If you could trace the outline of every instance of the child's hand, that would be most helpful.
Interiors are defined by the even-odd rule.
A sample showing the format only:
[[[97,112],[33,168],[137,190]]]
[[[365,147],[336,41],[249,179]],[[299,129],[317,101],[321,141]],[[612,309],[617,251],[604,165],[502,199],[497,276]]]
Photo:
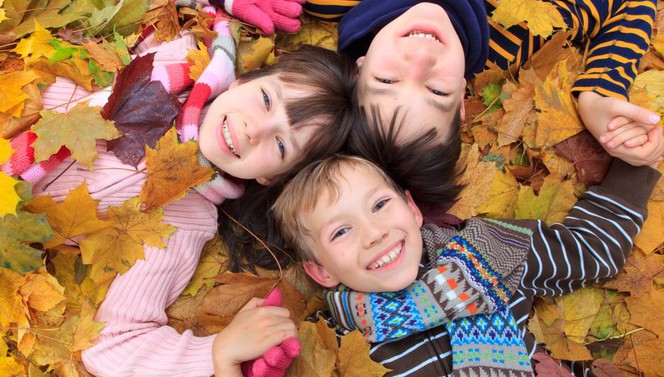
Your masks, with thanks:
[[[616,148],[622,145],[626,147],[634,147],[643,146],[649,142],[649,133],[660,120],[660,116],[652,111],[617,98],[605,97],[594,92],[581,92],[578,99],[579,113],[586,127],[612,156],[622,158],[614,153]],[[604,136],[604,139],[600,138],[608,131],[616,131]]]
[[[302,5],[306,0],[233,0],[232,3],[230,13],[234,16],[241,20],[259,28],[265,33],[269,35],[274,34],[275,28],[287,32],[295,33],[299,30],[301,24],[298,18],[302,12]]]
[[[637,146],[632,147],[627,145],[627,141],[623,143],[619,140],[625,140],[624,134],[629,134],[632,129],[628,127],[625,131],[620,128],[600,135],[600,143],[609,154],[626,162],[634,166],[650,165],[655,168],[663,159],[662,155],[664,152],[664,129],[658,125],[653,127],[649,127],[649,131],[644,136],[645,142]]]
[[[280,344],[286,339],[297,335],[295,324],[290,320],[289,311],[285,308],[273,306],[262,306],[264,299],[253,298],[241,309],[230,324],[215,337],[212,350],[215,375],[220,376],[242,376],[241,362],[252,360],[261,356],[269,349]]]

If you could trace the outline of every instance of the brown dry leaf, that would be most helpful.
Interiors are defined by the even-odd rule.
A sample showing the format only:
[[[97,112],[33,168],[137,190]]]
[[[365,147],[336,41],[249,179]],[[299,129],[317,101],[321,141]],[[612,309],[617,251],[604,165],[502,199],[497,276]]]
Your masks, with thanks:
[[[664,242],[664,232],[661,231],[664,229],[664,201],[654,201],[652,200],[648,202],[648,217],[645,222],[641,231],[634,240],[635,244],[646,253],[651,253]]]
[[[612,158],[603,148],[589,131],[585,130],[555,145],[554,149],[563,156],[573,163],[577,173],[577,177],[578,181],[588,186],[601,184],[608,171],[611,164]]]
[[[375,362],[369,356],[369,350],[370,346],[366,341],[359,331],[354,331],[341,338],[341,345],[337,357],[337,368],[341,376],[348,377],[381,377],[391,370]]]
[[[505,115],[496,127],[496,131],[498,135],[497,141],[499,146],[506,145],[516,142],[519,138],[522,132],[523,127],[535,116],[534,97],[535,92],[533,86],[527,84],[519,87],[511,83],[506,83],[503,87],[503,93],[509,93],[509,98],[503,100],[503,107],[505,110]]]
[[[664,307],[664,289],[655,289],[637,297],[627,297],[625,300],[628,309],[631,315],[631,323],[635,325],[649,330],[656,334],[664,334],[664,317],[657,315],[653,315],[653,309]]]
[[[554,28],[563,28],[565,23],[560,13],[557,9],[554,4],[537,0],[501,0],[492,15],[492,18],[506,27],[509,27],[525,21],[528,25],[531,34],[538,36],[548,37],[552,34]]]
[[[535,366],[535,371],[537,376],[556,377],[574,377],[572,374],[559,364],[559,362],[552,358],[550,355],[543,352],[538,352],[534,354],[532,358],[538,362]]]
[[[556,176],[560,181],[568,177],[572,177],[576,172],[574,165],[568,160],[561,156],[560,154],[556,153],[554,148],[543,148],[540,152],[539,157],[542,162],[546,167],[550,174]]]
[[[575,76],[568,69],[566,60],[560,62],[543,83],[535,87],[535,106],[542,112],[537,115],[538,122],[534,147],[551,146],[560,142],[584,130],[584,127],[579,117],[571,92],[572,82]]]
[[[153,25],[155,29],[155,41],[170,41],[178,34],[181,29],[178,20],[178,16],[175,2],[168,0],[152,0],[150,3],[150,7],[143,19],[143,23],[149,25]]]
[[[180,144],[177,140],[177,135],[173,127],[159,140],[155,149],[146,148],[146,163],[149,176],[141,190],[140,197],[146,204],[146,210],[150,210],[166,204],[183,197],[189,188],[209,180],[213,173],[212,169],[203,167],[198,163],[198,144],[192,141]]]
[[[113,122],[103,119],[99,113],[100,107],[88,106],[87,102],[81,102],[66,113],[59,113],[43,109],[40,113],[42,117],[32,128],[39,138],[32,144],[35,151],[35,161],[41,161],[46,160],[63,146],[70,150],[73,158],[85,165],[91,170],[97,155],[96,141],[101,139],[111,140],[122,136],[115,127]]]
[[[305,321],[301,322],[298,331],[298,337],[302,346],[300,355],[294,359],[286,374],[286,377],[299,377],[303,376],[312,377],[327,377],[334,376],[335,366],[338,351],[337,346],[337,340],[334,330],[328,327],[323,319],[319,319],[316,323]]]
[[[104,42],[100,43],[96,43],[89,41],[82,46],[87,50],[87,51],[92,59],[96,61],[101,67],[105,71],[113,72],[121,70],[124,66],[124,64],[120,56],[116,53],[114,48],[109,46],[109,44]]]
[[[649,331],[638,331],[626,337],[626,341],[616,354],[614,358],[614,363],[622,369],[626,371],[631,371],[637,376],[662,376],[662,367],[661,356],[664,351],[664,340]]]
[[[657,254],[645,254],[641,251],[637,251],[628,257],[626,265],[616,277],[604,284],[605,288],[615,289],[624,292],[629,292],[633,297],[637,297],[647,293],[654,289],[654,279],[664,277],[664,256]]]
[[[204,298],[207,292],[205,289],[201,289],[194,295],[180,295],[173,304],[172,304],[165,310],[168,317],[168,325],[171,326],[181,333],[188,329],[192,331],[197,336],[205,336],[217,333],[224,327],[212,327],[210,326],[204,327],[198,323],[198,313],[200,308],[204,301]]]
[[[574,194],[574,187],[571,180],[560,182],[557,178],[550,176],[544,177],[544,183],[539,191],[539,195],[535,195],[531,186],[521,186],[515,206],[515,217],[518,219],[540,219],[549,224],[562,221],[577,200]]]
[[[582,59],[575,48],[569,46],[568,37],[570,37],[570,33],[565,31],[561,31],[554,34],[524,65],[519,76],[523,85],[524,71],[531,70],[540,81],[543,81],[560,61],[567,60],[568,68],[573,71],[579,70],[582,68],[573,68],[574,62],[578,62],[577,64],[582,64]]]
[[[459,181],[467,185],[459,195],[460,200],[456,202],[447,213],[457,216],[461,219],[466,219],[477,216],[478,212],[476,208],[477,204],[484,203],[489,198],[490,192],[486,187],[490,187],[494,179],[497,170],[494,163],[482,161],[476,144],[470,147],[469,152],[464,164],[466,168]]]
[[[85,183],[83,183],[69,193],[62,203],[57,203],[49,196],[41,196],[34,199],[26,206],[26,209],[34,213],[45,213],[49,223],[53,229],[55,236],[50,241],[45,244],[45,248],[49,248],[60,245],[66,240],[71,240],[82,235],[92,233],[111,226],[111,222],[100,220],[97,215],[97,207],[98,201],[91,198]]]

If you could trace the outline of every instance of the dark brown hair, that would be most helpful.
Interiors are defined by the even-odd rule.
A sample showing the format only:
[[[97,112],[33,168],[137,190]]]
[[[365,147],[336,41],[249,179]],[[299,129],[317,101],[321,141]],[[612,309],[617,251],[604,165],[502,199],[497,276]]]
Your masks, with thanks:
[[[456,200],[463,186],[458,181],[460,171],[456,168],[461,150],[460,130],[461,118],[458,110],[452,125],[452,133],[445,143],[437,141],[435,128],[431,128],[415,139],[405,141],[397,141],[401,124],[408,121],[407,113],[399,117],[399,110],[395,111],[391,118],[388,127],[381,127],[383,120],[378,109],[374,106],[370,109],[368,119],[352,129],[348,142],[348,151],[374,163],[382,169],[401,187],[409,191],[415,203],[422,208],[444,208]]]
[[[292,127],[317,126],[316,132],[303,150],[298,163],[289,172],[273,178],[270,186],[263,186],[254,181],[248,181],[245,193],[241,198],[227,201],[220,206],[222,212],[219,217],[220,231],[223,240],[228,247],[230,256],[229,269],[236,271],[244,269],[253,270],[254,265],[269,268],[276,268],[276,260],[256,238],[234,223],[236,221],[248,229],[269,246],[281,265],[290,258],[289,252],[282,250],[284,246],[282,238],[269,214],[269,210],[286,182],[309,162],[323,158],[341,150],[356,122],[360,118],[356,98],[355,80],[357,73],[356,63],[337,52],[314,46],[305,45],[298,50],[281,56],[275,65],[246,73],[239,79],[246,80],[276,74],[284,83],[307,91],[308,96],[288,100],[286,104],[286,112]]]

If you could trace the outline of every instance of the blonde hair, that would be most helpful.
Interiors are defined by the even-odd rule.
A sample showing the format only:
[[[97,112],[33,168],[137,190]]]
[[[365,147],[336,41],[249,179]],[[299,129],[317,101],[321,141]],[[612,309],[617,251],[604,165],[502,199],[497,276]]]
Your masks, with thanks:
[[[340,183],[343,178],[340,173],[342,167],[349,166],[357,167],[361,166],[366,167],[369,171],[378,173],[392,189],[405,198],[405,192],[383,170],[371,162],[360,157],[337,154],[322,160],[311,163],[298,173],[284,188],[272,208],[272,213],[286,243],[296,251],[302,261],[316,261],[314,253],[306,244],[306,239],[311,236],[310,232],[302,223],[302,214],[310,212],[315,208],[322,193],[326,192],[328,196],[328,205],[335,203],[340,198]]]

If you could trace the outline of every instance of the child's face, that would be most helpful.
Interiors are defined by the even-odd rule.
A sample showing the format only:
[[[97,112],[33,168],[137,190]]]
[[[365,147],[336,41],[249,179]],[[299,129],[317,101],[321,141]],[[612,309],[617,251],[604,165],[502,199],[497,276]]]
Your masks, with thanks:
[[[423,216],[408,194],[405,200],[377,173],[364,166],[341,165],[338,201],[330,203],[329,192],[323,192],[313,210],[301,214],[300,220],[311,233],[306,243],[313,251],[318,263],[305,262],[304,269],[314,281],[326,287],[332,287],[341,283],[355,290],[369,292],[398,291],[410,285],[416,278],[422,253],[422,241],[420,229]]]
[[[303,150],[315,131],[317,127],[291,127],[285,109],[285,100],[307,96],[305,91],[298,92],[287,86],[275,75],[269,75],[245,82],[234,81],[229,89],[220,95],[212,102],[200,128],[199,145],[202,153],[209,161],[228,174],[243,179],[255,179],[264,184],[269,182],[269,178],[285,173],[297,163]]]
[[[419,3],[381,29],[373,39],[365,56],[358,59],[360,70],[358,82],[359,101],[367,110],[372,105],[378,105],[383,120],[390,120],[397,107],[405,118],[398,137],[400,141],[411,140],[427,132],[430,128],[435,127],[441,142],[447,141],[450,133],[449,126],[459,108],[463,119],[463,100],[466,82],[464,78],[465,64],[463,48],[456,32],[447,14],[442,7],[431,3]],[[387,126],[390,122],[384,121],[382,126]]]

